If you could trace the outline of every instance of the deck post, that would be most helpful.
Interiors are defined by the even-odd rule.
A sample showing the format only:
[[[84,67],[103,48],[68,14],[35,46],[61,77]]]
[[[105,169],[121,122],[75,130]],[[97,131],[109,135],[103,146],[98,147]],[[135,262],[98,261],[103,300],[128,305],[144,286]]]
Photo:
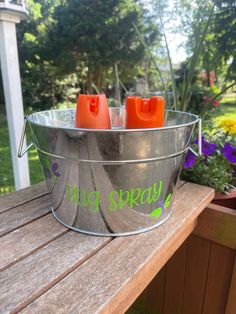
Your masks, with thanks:
[[[22,95],[20,75],[19,66],[16,33],[16,23],[20,23],[20,16],[8,12],[0,11],[0,43],[1,41],[0,49],[1,67],[5,100],[8,124],[10,139],[11,153],[13,166],[15,186],[16,190],[26,187],[30,185],[29,173],[28,158],[26,153],[20,160],[17,156],[17,152],[24,120],[24,116]]]

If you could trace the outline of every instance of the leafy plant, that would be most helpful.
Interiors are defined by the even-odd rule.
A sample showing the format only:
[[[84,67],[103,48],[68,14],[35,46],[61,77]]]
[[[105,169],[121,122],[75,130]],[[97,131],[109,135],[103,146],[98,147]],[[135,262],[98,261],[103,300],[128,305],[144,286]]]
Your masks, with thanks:
[[[186,158],[184,165],[184,169],[182,172],[182,176],[183,180],[185,180],[214,188],[218,192],[223,192],[227,193],[235,186],[231,185],[236,174],[236,146],[231,145],[230,141],[232,140],[231,136],[227,133],[222,130],[219,131],[213,132],[208,131],[202,138],[202,146],[203,156],[196,157],[191,151],[188,152]],[[198,146],[198,138],[196,138],[194,143]]]

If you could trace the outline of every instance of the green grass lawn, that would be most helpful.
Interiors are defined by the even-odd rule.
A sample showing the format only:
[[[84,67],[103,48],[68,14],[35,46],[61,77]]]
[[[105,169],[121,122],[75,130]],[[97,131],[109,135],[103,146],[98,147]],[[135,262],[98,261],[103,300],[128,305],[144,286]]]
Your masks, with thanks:
[[[227,95],[223,97],[221,101],[217,111],[217,116],[213,118],[214,123],[220,127],[227,126],[225,125],[230,125],[231,135],[233,136],[232,140],[235,144],[236,142],[236,131],[235,133],[236,125],[236,93],[231,93],[233,94],[227,94]]]
[[[0,119],[0,195],[3,194],[14,191],[14,187],[13,170],[12,166],[9,139],[9,134],[8,132],[6,116],[3,114],[1,114]],[[43,175],[40,166],[36,150],[35,149],[31,149],[28,154],[29,158],[30,178],[31,184],[34,184],[43,180]],[[30,141],[30,136],[28,136]]]
[[[231,93],[233,94],[228,94],[222,98],[222,99],[220,102],[219,109],[219,113],[217,119],[219,120],[227,118],[228,119],[235,119],[236,121],[236,93]]]

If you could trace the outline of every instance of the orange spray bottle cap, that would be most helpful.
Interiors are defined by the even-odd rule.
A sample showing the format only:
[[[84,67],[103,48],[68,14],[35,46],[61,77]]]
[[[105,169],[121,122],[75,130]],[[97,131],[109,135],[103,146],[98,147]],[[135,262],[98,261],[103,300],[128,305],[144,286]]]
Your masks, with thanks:
[[[126,98],[126,128],[156,128],[164,126],[164,97],[154,96],[149,99],[133,96]]]
[[[96,95],[92,95],[80,94],[77,101],[76,116],[76,127],[80,128],[97,129],[110,129],[111,127],[109,111],[105,94]]]

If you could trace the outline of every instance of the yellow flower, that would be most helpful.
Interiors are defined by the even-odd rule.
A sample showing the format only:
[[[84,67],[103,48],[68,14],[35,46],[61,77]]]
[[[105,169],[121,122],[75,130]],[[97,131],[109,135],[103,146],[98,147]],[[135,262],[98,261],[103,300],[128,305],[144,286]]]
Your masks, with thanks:
[[[220,128],[224,129],[225,132],[228,132],[232,134],[236,134],[236,119],[222,119],[221,121],[220,119],[219,126]]]

